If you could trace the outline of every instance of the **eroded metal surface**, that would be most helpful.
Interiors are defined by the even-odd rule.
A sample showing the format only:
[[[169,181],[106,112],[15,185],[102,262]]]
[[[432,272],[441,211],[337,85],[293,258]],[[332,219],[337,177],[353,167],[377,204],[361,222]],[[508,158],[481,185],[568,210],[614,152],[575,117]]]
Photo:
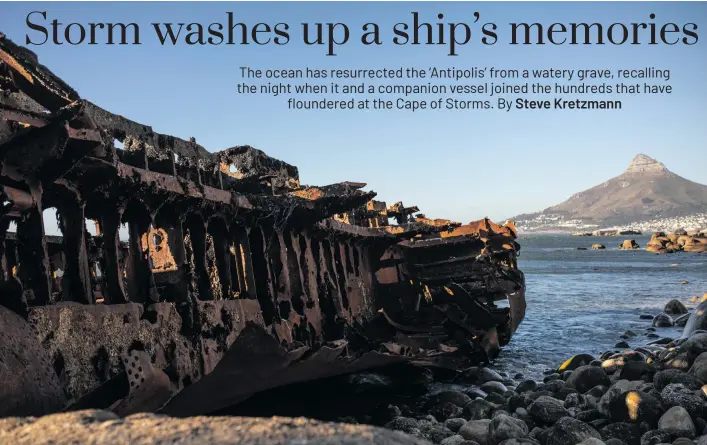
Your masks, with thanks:
[[[194,141],[156,133],[152,128],[111,113],[87,101],[38,62],[35,55],[0,36],[0,181],[3,204],[0,210],[1,304],[21,315],[35,329],[63,389],[65,408],[112,408],[126,414],[142,410],[160,410],[175,415],[207,413],[237,402],[262,389],[405,361],[450,366],[492,358],[518,327],[525,313],[524,279],[515,262],[519,249],[513,224],[500,226],[486,219],[468,224],[424,217],[417,207],[374,200],[376,193],[363,191],[366,183],[346,182],[325,186],[302,186],[297,168],[246,145],[211,153]],[[46,209],[54,209],[61,236],[46,235]]]

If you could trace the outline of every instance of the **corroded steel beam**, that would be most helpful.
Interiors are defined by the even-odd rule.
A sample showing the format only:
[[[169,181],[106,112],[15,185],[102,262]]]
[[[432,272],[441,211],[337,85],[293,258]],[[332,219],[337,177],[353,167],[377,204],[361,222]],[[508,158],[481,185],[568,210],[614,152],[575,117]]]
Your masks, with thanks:
[[[39,358],[30,370],[10,370],[47,379],[50,400],[20,399],[18,412],[40,414],[60,406],[70,409],[111,407],[123,414],[147,410],[180,415],[206,413],[238,402],[255,392],[282,385],[399,362],[435,364],[491,359],[517,328],[524,313],[524,281],[515,261],[520,247],[512,224],[500,226],[486,220],[465,225],[417,214],[419,208],[376,201],[364,183],[346,182],[324,186],[300,185],[298,168],[247,145],[212,153],[195,142],[155,132],[151,127],[114,114],[80,98],[77,92],[37,62],[36,55],[0,36],[0,189],[4,203],[0,210],[0,304],[23,317],[0,327],[7,339],[18,337],[17,322],[38,335],[32,351]],[[48,226],[57,226],[62,236],[48,236]],[[494,302],[508,298],[511,308],[499,308]],[[8,232],[14,222],[18,233]]]

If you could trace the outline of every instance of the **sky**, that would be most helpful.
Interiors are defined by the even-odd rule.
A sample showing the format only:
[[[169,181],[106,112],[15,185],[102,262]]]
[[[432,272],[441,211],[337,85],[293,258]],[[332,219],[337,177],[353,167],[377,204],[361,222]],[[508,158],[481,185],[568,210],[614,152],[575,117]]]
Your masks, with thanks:
[[[566,3],[441,2],[191,3],[32,2],[3,4],[0,31],[18,44],[25,44],[25,35],[38,42],[41,35],[27,27],[26,18],[31,11],[46,11],[48,22],[56,18],[62,23],[139,23],[142,45],[56,45],[51,43],[29,46],[42,63],[76,89],[83,98],[156,130],[186,139],[193,137],[211,152],[246,143],[298,167],[302,184],[323,185],[344,181],[363,182],[383,200],[418,206],[426,216],[466,222],[487,216],[498,221],[522,213],[541,210],[621,173],[637,153],[644,153],[664,163],[670,170],[695,182],[707,183],[707,170],[702,162],[707,152],[707,34],[707,3],[582,2]],[[578,110],[504,111],[316,111],[288,110],[282,97],[237,94],[242,65],[259,69],[457,67],[592,69],[635,69],[649,67],[671,69],[671,95],[623,97],[623,110],[592,112]],[[700,39],[696,45],[510,45],[509,23],[599,22],[607,26],[615,22],[648,22],[652,12],[659,27],[668,22],[697,24]],[[150,23],[225,22],[227,11],[246,24],[286,22],[290,25],[291,40],[285,45],[161,46]],[[410,21],[414,10],[427,22],[474,22],[474,12],[481,14],[470,44],[458,48],[458,57],[449,57],[447,45],[393,45],[392,25]],[[351,28],[351,42],[337,48],[335,57],[326,56],[326,47],[302,45],[300,23],[343,22]],[[379,23],[383,45],[363,46],[358,40],[362,23]],[[498,24],[499,41],[494,45],[481,45],[478,26],[486,21]]]

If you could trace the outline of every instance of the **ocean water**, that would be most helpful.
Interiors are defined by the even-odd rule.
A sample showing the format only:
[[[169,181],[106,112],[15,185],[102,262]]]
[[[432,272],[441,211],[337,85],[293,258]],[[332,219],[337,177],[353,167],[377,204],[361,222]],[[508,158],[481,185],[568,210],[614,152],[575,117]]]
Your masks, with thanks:
[[[603,351],[616,350],[615,345],[626,330],[634,330],[640,337],[626,340],[631,347],[642,345],[652,340],[644,337],[652,321],[639,319],[639,315],[661,313],[666,302],[674,298],[679,299],[691,310],[697,305],[688,302],[692,296],[701,296],[707,292],[707,254],[679,253],[659,255],[639,250],[629,251],[619,250],[618,246],[625,238],[633,238],[642,248],[649,241],[649,236],[625,237],[578,237],[563,235],[529,235],[517,240],[522,245],[518,265],[525,274],[527,287],[526,293],[527,305],[526,317],[509,344],[501,352],[493,367],[507,372],[512,376],[519,372],[530,378],[539,378],[546,369],[555,368],[572,355],[587,353],[597,356]],[[656,333],[664,337],[679,338],[682,328],[658,328]],[[605,244],[607,250],[590,250],[593,243]],[[587,251],[577,251],[576,247],[587,247]]]

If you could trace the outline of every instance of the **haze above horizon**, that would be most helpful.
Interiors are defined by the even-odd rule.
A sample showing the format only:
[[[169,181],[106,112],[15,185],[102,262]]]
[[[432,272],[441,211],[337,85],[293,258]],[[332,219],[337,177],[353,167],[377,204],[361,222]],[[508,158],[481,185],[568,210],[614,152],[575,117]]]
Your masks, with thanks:
[[[637,154],[644,153],[686,179],[707,185],[707,173],[702,162],[707,146],[707,82],[707,43],[701,41],[692,46],[511,46],[502,32],[495,46],[469,45],[459,49],[459,57],[446,56],[446,47],[383,45],[371,48],[354,43],[338,48],[336,57],[326,57],[324,48],[308,47],[294,40],[286,45],[212,47],[160,46],[157,39],[146,38],[140,46],[56,45],[29,46],[41,62],[75,88],[84,99],[160,131],[186,139],[193,137],[210,151],[248,144],[299,167],[302,184],[324,185],[344,181],[364,182],[389,204],[401,200],[407,205],[417,205],[426,216],[465,222],[486,216],[499,220],[518,214],[540,211],[622,173]],[[624,97],[624,110],[584,111],[579,110],[435,112],[342,112],[288,111],[282,97],[242,96],[235,93],[242,65],[257,68],[325,68],[472,67],[585,69],[654,68],[671,70],[672,95]],[[153,22],[221,22],[229,10],[245,23],[347,22],[357,39],[361,24],[374,21],[386,32],[397,22],[409,20],[411,10],[433,24],[439,12],[451,21],[473,21],[473,12],[481,12],[481,22],[505,23],[515,21],[547,23],[577,21],[609,23],[647,21],[650,13],[656,14],[656,23],[698,23],[701,34],[707,27],[707,3],[557,3],[541,8],[530,3],[507,4],[501,3],[304,3],[262,4],[258,3],[211,3],[131,3],[11,3],[4,5],[0,31],[23,46],[26,32],[25,17],[30,11],[47,11],[47,18],[65,22],[135,22],[146,28]]]

